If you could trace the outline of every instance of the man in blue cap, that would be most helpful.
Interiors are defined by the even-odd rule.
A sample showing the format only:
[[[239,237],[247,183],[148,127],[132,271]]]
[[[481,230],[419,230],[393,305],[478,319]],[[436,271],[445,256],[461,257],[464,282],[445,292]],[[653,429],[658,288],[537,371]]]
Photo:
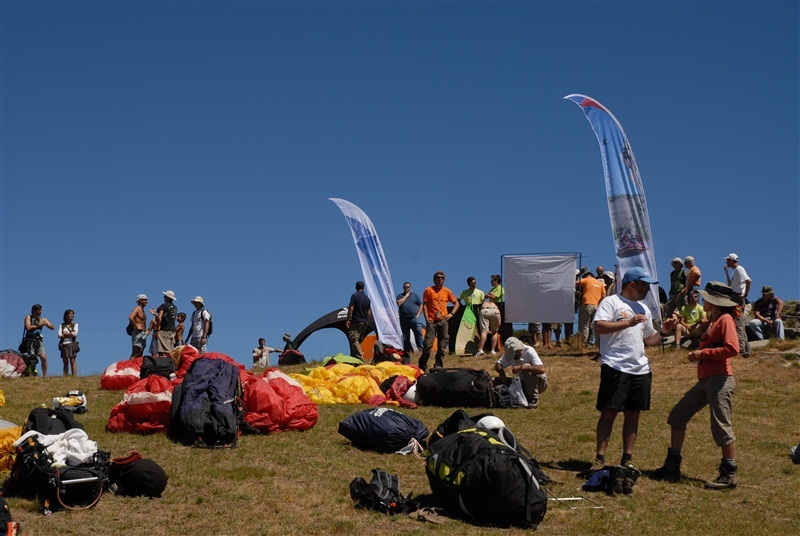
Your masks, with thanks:
[[[655,330],[649,309],[642,301],[658,281],[640,267],[631,267],[623,274],[621,294],[609,296],[601,301],[594,319],[594,328],[599,340],[601,375],[596,408],[601,412],[597,426],[597,453],[594,469],[605,466],[605,454],[617,415],[621,410],[624,415],[623,432],[623,453],[620,465],[613,468],[613,493],[633,493],[633,486],[640,473],[631,463],[633,448],[637,436],[640,411],[649,410],[652,373],[645,351],[645,345],[653,346],[661,343],[662,334]],[[663,328],[668,332],[674,328],[674,318],[663,322]]]

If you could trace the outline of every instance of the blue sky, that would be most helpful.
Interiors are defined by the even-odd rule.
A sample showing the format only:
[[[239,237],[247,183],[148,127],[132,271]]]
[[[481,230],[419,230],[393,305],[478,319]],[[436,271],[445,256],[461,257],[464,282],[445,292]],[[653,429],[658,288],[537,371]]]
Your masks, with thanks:
[[[799,7],[791,2],[2,2],[0,63],[0,194],[1,198],[0,347],[16,347],[31,304],[41,303],[49,320],[59,322],[65,308],[74,308],[81,333],[80,373],[94,373],[130,354],[124,328],[136,294],[144,291],[157,306],[165,289],[176,291],[179,310],[192,311],[188,300],[200,293],[216,320],[210,346],[246,364],[259,336],[278,346],[284,330],[295,334],[318,317],[346,304],[361,271],[348,227],[330,197],[346,198],[367,212],[379,233],[397,291],[407,279],[420,294],[436,269],[447,271],[447,285],[458,294],[472,275],[486,291],[503,254],[578,251],[587,266],[615,264],[598,143],[581,110],[563,96],[584,93],[606,105],[622,123],[637,159],[647,198],[660,278],[667,279],[671,257],[694,255],[707,280],[723,280],[723,256],[738,252],[756,291],[768,283],[785,299],[800,299]],[[313,359],[348,350],[345,337],[330,330],[314,334],[301,348]],[[61,373],[54,334],[45,338],[53,372]]]

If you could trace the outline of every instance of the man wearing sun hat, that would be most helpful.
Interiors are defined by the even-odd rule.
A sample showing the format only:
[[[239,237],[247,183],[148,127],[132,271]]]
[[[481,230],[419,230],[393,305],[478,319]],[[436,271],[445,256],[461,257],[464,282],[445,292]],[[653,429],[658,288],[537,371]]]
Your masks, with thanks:
[[[190,332],[187,338],[192,346],[194,346],[202,354],[207,353],[207,340],[209,335],[211,319],[211,313],[205,308],[202,296],[197,296],[190,301],[195,306],[195,310],[192,314],[190,326]]]
[[[623,411],[623,451],[621,463],[613,472],[614,483],[613,492],[630,494],[640,472],[631,462],[634,444],[637,436],[640,412],[649,410],[652,374],[649,361],[645,354],[645,345],[653,346],[662,343],[662,334],[654,329],[651,313],[643,300],[658,281],[640,267],[631,267],[623,275],[621,293],[606,297],[600,304],[594,319],[594,328],[598,336],[601,367],[601,379],[597,399],[596,409],[601,412],[597,426],[597,451],[594,469],[605,467],[605,454],[617,414]],[[664,321],[662,329],[671,331],[675,323],[674,317]]]
[[[543,363],[533,347],[525,344],[519,339],[515,337],[509,337],[504,343],[504,355],[495,363],[495,369],[502,381],[506,379],[505,368],[511,366],[512,373],[519,376],[523,392],[531,408],[535,409],[538,407],[539,395],[547,389],[547,377]]]

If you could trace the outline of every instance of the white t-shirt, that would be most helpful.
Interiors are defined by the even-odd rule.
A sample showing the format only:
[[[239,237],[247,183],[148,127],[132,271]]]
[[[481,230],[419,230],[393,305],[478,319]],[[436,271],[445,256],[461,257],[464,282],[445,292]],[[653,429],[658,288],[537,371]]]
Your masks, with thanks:
[[[192,314],[191,322],[192,324],[192,331],[191,336],[199,339],[205,336],[205,320],[211,321],[211,314],[204,308],[202,309],[196,309]]]
[[[743,266],[740,265],[735,268],[731,277],[730,287],[732,288],[734,292],[740,295],[744,293],[746,286],[746,281],[750,280],[750,279]]]
[[[651,371],[648,359],[645,354],[644,339],[655,333],[652,322],[652,317],[648,307],[643,302],[631,301],[618,294],[607,297],[601,301],[594,318],[594,322],[601,321],[610,321],[614,322],[629,319],[638,314],[644,314],[647,318],[645,322],[610,334],[602,334],[598,335],[601,357],[601,364],[605,364],[621,372],[637,375],[647,374]]]
[[[536,366],[543,366],[542,362],[534,348],[533,348],[525,344],[520,359],[515,359],[513,355],[507,357],[505,353],[497,362],[503,368],[528,364]]]
[[[73,342],[74,336],[77,336],[78,332],[78,324],[74,322],[71,334],[73,336],[67,336],[62,339],[64,344],[68,344]],[[65,335],[70,332],[64,328],[64,324],[63,323],[59,325],[58,332],[58,336]]]

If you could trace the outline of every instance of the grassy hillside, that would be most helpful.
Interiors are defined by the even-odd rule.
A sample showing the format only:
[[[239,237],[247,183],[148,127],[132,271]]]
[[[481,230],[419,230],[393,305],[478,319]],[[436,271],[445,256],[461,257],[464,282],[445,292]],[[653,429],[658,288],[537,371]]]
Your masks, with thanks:
[[[381,467],[399,475],[401,490],[432,503],[422,459],[356,450],[337,431],[339,420],[366,406],[320,406],[320,421],[311,431],[242,437],[238,448],[230,450],[203,450],[175,445],[162,435],[144,436],[106,433],[105,428],[111,407],[121,400],[122,392],[100,391],[98,375],[74,379],[61,377],[0,380],[7,404],[0,411],[0,417],[21,424],[31,409],[77,387],[89,396],[89,413],[79,416],[91,438],[118,457],[136,450],[160,463],[171,477],[163,498],[154,500],[123,498],[106,494],[94,510],[42,516],[36,503],[12,498],[10,502],[15,519],[22,523],[24,535],[99,535],[110,536],[186,534],[212,535],[361,534],[522,534],[522,530],[474,526],[461,520],[435,526],[402,516],[389,518],[375,512],[356,510],[349,496],[348,483],[356,476],[368,477],[372,468]],[[737,490],[718,492],[703,489],[702,480],[714,477],[720,454],[710,435],[707,413],[700,413],[690,425],[684,450],[684,473],[690,477],[675,485],[640,478],[632,497],[611,497],[596,493],[587,495],[604,508],[571,510],[553,503],[539,530],[541,534],[681,534],[724,533],[745,535],[794,533],[800,524],[796,490],[800,489],[800,468],[788,459],[789,448],[800,441],[800,368],[798,344],[789,341],[760,348],[751,359],[736,358],[733,365],[737,381],[733,426],[738,439],[739,486]],[[589,353],[579,354],[566,349],[543,355],[551,387],[542,396],[539,410],[496,410],[521,443],[536,455],[554,481],[550,489],[559,497],[581,496],[576,472],[592,461],[597,412],[593,409],[600,369]],[[685,351],[650,349],[654,378],[652,410],[644,414],[633,462],[647,472],[662,463],[670,434],[665,421],[670,408],[694,382],[695,367],[685,360]],[[408,412],[432,429],[451,413],[451,409],[428,407]],[[493,359],[449,357],[447,366],[492,368]],[[616,464],[620,454],[621,419],[615,428],[607,457]]]

